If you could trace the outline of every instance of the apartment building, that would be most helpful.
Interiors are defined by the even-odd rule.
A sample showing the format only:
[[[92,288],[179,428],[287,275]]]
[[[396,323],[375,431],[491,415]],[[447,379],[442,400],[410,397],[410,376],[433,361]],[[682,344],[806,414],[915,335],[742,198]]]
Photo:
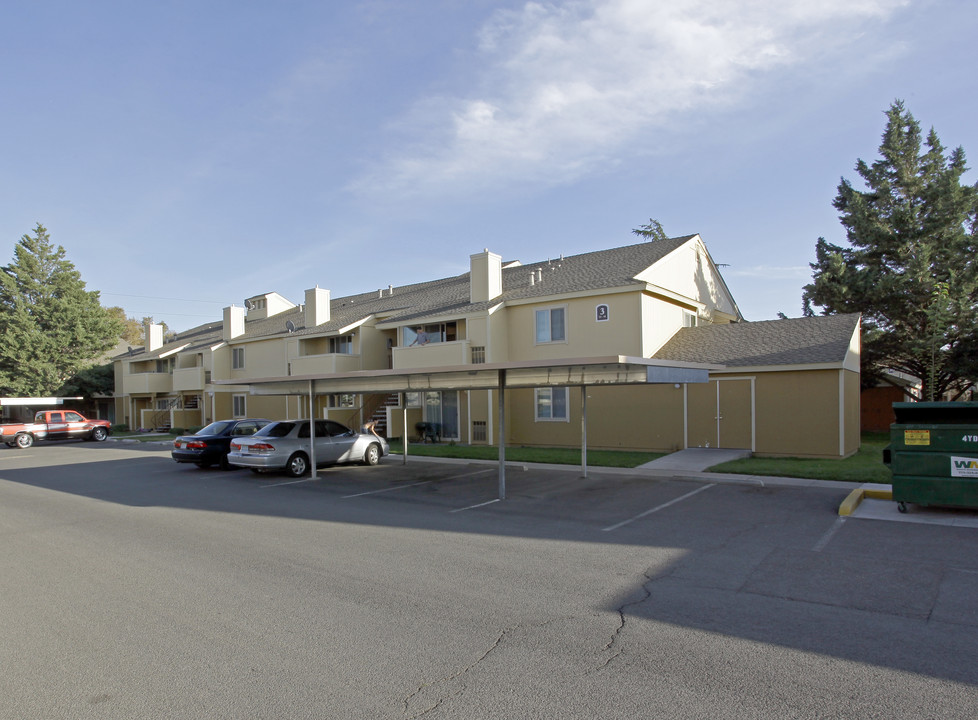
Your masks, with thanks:
[[[251,384],[260,379],[341,375],[370,370],[411,371],[498,363],[620,356],[712,364],[708,383],[578,387],[572,383],[506,391],[506,444],[579,447],[583,391],[586,396],[590,448],[670,450],[697,446],[749,448],[758,454],[838,457],[855,453],[859,443],[859,317],[855,315],[746,323],[700,236],[693,235],[532,262],[508,261],[487,250],[471,255],[469,273],[410,285],[388,285],[362,294],[333,298],[328,288],[311,288],[299,305],[272,291],[247,298],[242,306],[225,307],[222,319],[181,333],[164,343],[159,326],[146,326],[146,345],[116,357],[116,417],[135,427],[190,427],[227,417],[301,418],[313,413],[354,426],[374,417],[389,437],[406,436],[415,438],[418,423],[428,423],[443,441],[496,445],[496,391],[482,389],[376,392],[365,382],[363,393],[254,395]]]

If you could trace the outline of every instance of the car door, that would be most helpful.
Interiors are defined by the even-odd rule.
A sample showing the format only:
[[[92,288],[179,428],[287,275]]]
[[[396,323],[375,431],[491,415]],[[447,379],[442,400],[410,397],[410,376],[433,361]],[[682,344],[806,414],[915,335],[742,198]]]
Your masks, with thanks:
[[[329,423],[332,421],[322,420],[317,420],[315,425],[316,441],[316,456],[317,464],[332,464],[338,462],[340,448],[335,445],[329,429]]]
[[[81,438],[86,436],[90,431],[84,418],[79,413],[71,411],[65,411],[64,416],[66,427],[66,436],[73,438]]]
[[[350,458],[359,435],[345,426],[335,421],[329,420],[325,421],[330,438],[334,458],[333,462],[346,462],[352,459],[358,460],[360,458]]]
[[[47,434],[47,439],[55,440],[67,438],[68,430],[68,426],[64,419],[64,412],[52,412],[48,415]]]

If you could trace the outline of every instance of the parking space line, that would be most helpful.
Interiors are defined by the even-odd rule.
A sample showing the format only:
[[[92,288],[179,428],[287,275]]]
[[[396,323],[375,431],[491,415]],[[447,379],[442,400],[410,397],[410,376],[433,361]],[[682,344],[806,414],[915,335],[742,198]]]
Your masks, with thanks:
[[[477,508],[489,505],[501,501],[497,498],[489,501],[466,507],[462,508],[455,509],[450,511],[450,513],[455,513],[468,510]]]
[[[845,523],[846,517],[838,517],[832,526],[813,547],[813,552],[821,552],[828,544],[836,533],[842,526]]]
[[[698,493],[715,486],[715,482],[701,487],[677,498],[616,524],[602,529],[603,532],[613,531],[644,517],[682,501]]]
[[[354,498],[368,495],[384,493],[422,485],[431,483],[433,481],[430,480],[406,485],[392,487],[376,490],[368,491],[350,495],[342,496],[342,499]]]
[[[497,468],[490,468],[488,469],[480,470],[458,475],[451,476],[443,479],[446,480],[454,480],[467,477],[483,474],[498,472]]]
[[[301,479],[276,483],[269,484],[265,484],[258,486],[261,488],[269,488],[282,486],[302,483],[309,482],[313,479],[311,477],[309,478]]]

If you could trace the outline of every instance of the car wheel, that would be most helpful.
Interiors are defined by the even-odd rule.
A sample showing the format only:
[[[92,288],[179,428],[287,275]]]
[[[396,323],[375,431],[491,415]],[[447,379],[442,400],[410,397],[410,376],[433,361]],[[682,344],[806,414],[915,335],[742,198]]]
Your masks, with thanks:
[[[378,464],[380,459],[381,453],[379,445],[375,443],[371,443],[366,450],[363,457],[363,464],[370,466],[374,466]]]
[[[291,477],[301,477],[308,471],[309,467],[308,459],[304,453],[297,452],[290,457],[286,465],[286,472]]]
[[[17,447],[23,449],[30,448],[33,444],[34,440],[33,436],[28,433],[22,433],[17,435],[15,439],[15,443]]]
[[[105,428],[100,426],[92,428],[91,434],[91,438],[93,441],[100,442],[106,440],[108,434]]]

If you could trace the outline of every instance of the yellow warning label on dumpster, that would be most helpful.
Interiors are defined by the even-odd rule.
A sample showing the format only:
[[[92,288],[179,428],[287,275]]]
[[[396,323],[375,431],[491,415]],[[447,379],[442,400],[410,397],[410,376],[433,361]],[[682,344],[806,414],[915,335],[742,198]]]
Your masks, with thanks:
[[[908,446],[913,446],[930,445],[930,430],[914,430],[908,429],[904,431],[904,443]]]

